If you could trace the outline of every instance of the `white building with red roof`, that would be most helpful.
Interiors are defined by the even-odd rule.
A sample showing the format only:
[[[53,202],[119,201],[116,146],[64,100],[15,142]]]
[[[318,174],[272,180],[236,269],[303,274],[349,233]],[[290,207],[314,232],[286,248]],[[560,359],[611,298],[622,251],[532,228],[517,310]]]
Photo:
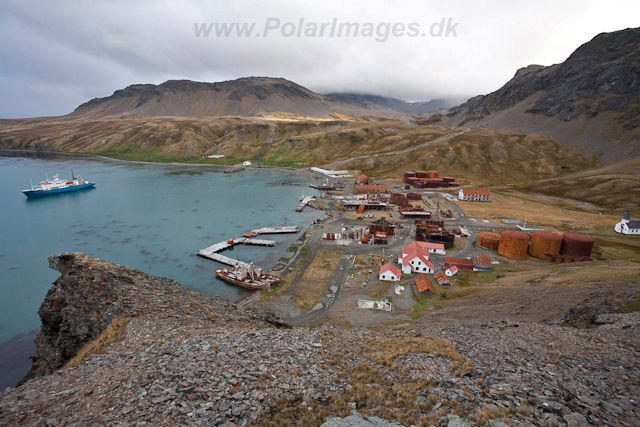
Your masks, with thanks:
[[[379,280],[394,281],[400,281],[402,273],[400,269],[391,263],[387,263],[380,268],[379,275]]]
[[[423,273],[433,273],[434,269],[434,265],[430,262],[429,250],[420,246],[420,242],[414,242],[404,247],[398,261],[401,265],[402,271],[405,274],[410,274],[414,272]]]
[[[445,270],[445,275],[449,277],[456,275],[459,271],[459,268],[455,265],[452,266]]]

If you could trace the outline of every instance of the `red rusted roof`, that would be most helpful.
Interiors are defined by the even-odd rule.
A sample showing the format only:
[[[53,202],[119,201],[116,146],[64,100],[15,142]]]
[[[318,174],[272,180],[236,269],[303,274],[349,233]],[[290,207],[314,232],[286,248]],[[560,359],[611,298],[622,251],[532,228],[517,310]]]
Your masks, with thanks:
[[[435,291],[431,282],[428,277],[424,274],[419,274],[415,276],[415,282],[419,293],[425,292],[426,291],[430,291],[431,293],[435,293]]]
[[[473,266],[473,262],[471,259],[463,258],[445,257],[444,260],[444,264],[449,265],[447,264],[458,265],[464,265]]]
[[[360,174],[357,178],[358,181],[361,182],[362,182],[368,179],[367,175],[363,174]]]
[[[436,273],[434,277],[440,285],[447,284],[451,284],[451,283],[445,273],[441,271],[437,273]]]
[[[477,196],[490,196],[490,190],[482,189],[463,189],[460,191],[462,191],[464,195]]]
[[[365,184],[363,185],[356,185],[355,188],[357,189],[361,189],[380,190],[389,190],[389,185],[375,184]]]
[[[491,266],[491,259],[488,255],[480,254],[475,254],[474,257],[475,261],[475,265],[490,266]]]
[[[387,263],[380,268],[380,274],[385,273],[383,272],[389,271],[399,277],[401,277],[401,270],[390,263]]]

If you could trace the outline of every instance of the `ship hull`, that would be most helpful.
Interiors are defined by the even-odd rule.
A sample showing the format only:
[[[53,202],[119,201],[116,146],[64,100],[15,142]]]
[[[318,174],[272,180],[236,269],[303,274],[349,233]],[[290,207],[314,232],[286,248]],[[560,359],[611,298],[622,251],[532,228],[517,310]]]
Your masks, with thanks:
[[[67,187],[48,190],[23,190],[23,194],[28,198],[39,197],[58,194],[75,191],[86,189],[95,186],[95,183],[86,183],[88,184],[83,184],[71,186]]]
[[[261,280],[260,283],[256,282],[247,282],[236,279],[229,277],[227,272],[225,272],[225,269],[216,269],[215,272],[217,276],[223,280],[234,284],[250,290],[269,290],[272,284],[277,284],[281,282],[281,280],[279,277],[270,275],[263,276],[270,280]]]

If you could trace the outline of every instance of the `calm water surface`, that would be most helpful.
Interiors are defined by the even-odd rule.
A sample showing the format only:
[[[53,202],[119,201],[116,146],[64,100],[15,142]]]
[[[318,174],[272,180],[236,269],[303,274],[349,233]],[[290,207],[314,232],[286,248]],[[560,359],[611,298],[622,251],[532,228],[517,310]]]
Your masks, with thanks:
[[[39,329],[38,309],[51,285],[60,273],[48,268],[47,256],[64,252],[81,252],[115,263],[132,267],[148,273],[175,279],[188,288],[234,300],[244,297],[247,291],[217,279],[213,270],[222,264],[195,256],[197,250],[225,239],[238,236],[256,227],[292,225],[306,227],[320,214],[308,208],[302,213],[294,212],[302,192],[314,195],[317,191],[307,187],[270,186],[270,183],[294,182],[311,183],[312,179],[294,171],[254,169],[232,174],[224,174],[221,167],[159,165],[139,164],[69,156],[42,156],[0,152],[0,387],[13,386],[29,367],[28,353],[34,352],[31,342],[35,330]],[[96,188],[29,200],[19,191],[29,187],[29,179],[37,182],[58,172],[62,178],[71,177],[71,169],[86,180],[97,182]],[[264,236],[280,242],[275,248],[241,246],[225,251],[226,255],[244,260],[253,259],[255,263],[267,269],[273,266],[298,235]]]

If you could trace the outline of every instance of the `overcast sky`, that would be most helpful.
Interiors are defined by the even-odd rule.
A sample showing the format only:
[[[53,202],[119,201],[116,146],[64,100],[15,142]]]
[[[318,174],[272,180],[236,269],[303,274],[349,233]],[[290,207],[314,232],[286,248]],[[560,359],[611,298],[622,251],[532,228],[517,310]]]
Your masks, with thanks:
[[[581,1],[427,1],[278,0],[190,1],[44,1],[23,0],[0,2],[0,117],[9,118],[67,114],[87,100],[111,95],[114,91],[136,83],[161,83],[172,78],[212,82],[251,76],[284,77],[319,93],[350,92],[377,94],[415,101],[444,97],[466,98],[496,90],[512,77],[518,68],[532,64],[548,65],[564,61],[577,47],[602,32],[609,32],[639,25],[640,2],[636,0]],[[194,24],[230,23],[255,24],[250,37],[215,37],[215,26],[208,37],[197,37]],[[359,37],[331,36],[329,25],[319,34],[322,23],[332,24],[334,17],[337,23],[358,23]],[[448,37],[439,27],[431,25],[444,19],[450,27]],[[400,24],[396,29],[397,36],[390,33],[394,24]],[[264,33],[267,22],[274,28]],[[365,31],[373,27],[373,36]]]

